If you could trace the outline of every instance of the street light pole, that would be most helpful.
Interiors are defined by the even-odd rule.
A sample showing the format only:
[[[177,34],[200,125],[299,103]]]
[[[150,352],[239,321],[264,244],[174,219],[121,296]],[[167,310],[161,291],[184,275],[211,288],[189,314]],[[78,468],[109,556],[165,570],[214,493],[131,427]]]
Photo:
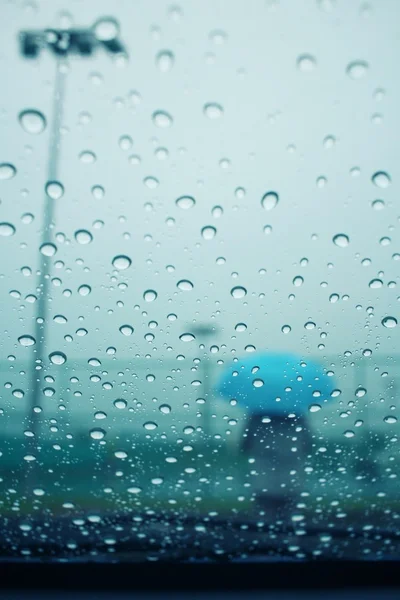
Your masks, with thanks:
[[[60,129],[62,120],[67,68],[67,60],[68,56],[90,57],[95,49],[101,47],[111,55],[126,53],[124,46],[118,38],[119,27],[114,18],[101,18],[89,29],[59,29],[29,30],[20,32],[20,50],[24,59],[36,59],[42,50],[47,49],[56,59],[56,68],[52,112],[52,125],[50,134],[46,189],[43,210],[43,221],[38,281],[38,298],[35,323],[35,343],[34,350],[35,356],[32,367],[32,375],[28,413],[28,428],[30,432],[30,453],[34,454],[38,444],[39,427],[38,410],[40,404],[41,380],[39,373],[46,361],[45,353],[47,322],[47,310],[52,256],[42,248],[52,241],[52,229],[55,223],[56,202],[47,191],[47,185],[57,182],[60,151]],[[30,475],[33,477],[33,468]]]

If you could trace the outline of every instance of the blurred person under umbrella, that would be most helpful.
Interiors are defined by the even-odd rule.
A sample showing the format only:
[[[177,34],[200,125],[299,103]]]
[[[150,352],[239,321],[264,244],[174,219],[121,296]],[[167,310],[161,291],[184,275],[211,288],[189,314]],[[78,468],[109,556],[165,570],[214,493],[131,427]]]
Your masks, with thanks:
[[[305,486],[305,470],[307,458],[312,453],[312,438],[309,428],[307,415],[311,411],[319,409],[319,405],[330,399],[334,388],[333,377],[329,377],[320,365],[295,355],[283,353],[261,353],[238,361],[224,373],[219,383],[218,390],[220,395],[230,400],[234,400],[249,413],[247,428],[243,439],[242,450],[255,461],[254,491],[257,505],[265,511],[269,519],[288,523]]]

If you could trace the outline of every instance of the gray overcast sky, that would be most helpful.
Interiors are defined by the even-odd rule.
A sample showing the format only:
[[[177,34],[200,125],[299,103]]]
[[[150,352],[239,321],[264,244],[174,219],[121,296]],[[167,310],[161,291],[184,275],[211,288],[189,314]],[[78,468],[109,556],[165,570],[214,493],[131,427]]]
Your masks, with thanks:
[[[341,356],[346,349],[359,356],[365,347],[389,356],[398,348],[399,328],[387,329],[380,324],[385,315],[399,316],[398,287],[387,288],[390,281],[398,284],[399,268],[392,255],[399,251],[398,166],[399,97],[398,74],[398,2],[393,0],[365,3],[357,1],[182,1],[177,9],[162,1],[75,1],[1,2],[1,52],[0,161],[14,164],[18,172],[12,180],[0,181],[1,219],[17,227],[14,237],[0,237],[3,326],[2,359],[11,353],[21,359],[30,356],[31,349],[18,346],[17,337],[32,332],[36,306],[23,299],[35,290],[35,272],[38,262],[55,66],[54,59],[44,54],[37,62],[20,59],[16,38],[19,29],[58,26],[71,20],[74,27],[89,26],[99,17],[111,14],[119,21],[130,59],[119,65],[100,50],[93,59],[70,59],[62,123],[59,177],[66,192],[57,202],[54,234],[62,233],[54,260],[65,262],[51,274],[62,282],[50,286],[48,350],[62,350],[70,357],[105,357],[106,347],[116,346],[119,358],[148,353],[158,359],[179,354],[196,355],[196,346],[178,340],[193,320],[213,322],[220,330],[211,343],[225,345],[215,359],[241,355],[249,343],[258,349],[288,350],[321,357]],[[17,120],[20,110],[37,108],[47,117],[48,128],[39,136],[26,133]],[[166,73],[157,66],[156,55],[164,49],[174,53],[173,67]],[[279,204],[268,212],[262,207],[260,198],[271,189],[279,194]],[[113,256],[127,254],[133,262],[128,271],[116,272],[112,266]],[[159,109],[172,115],[171,127],[157,128],[151,116]],[[391,186],[381,190],[370,179],[379,170],[390,174]],[[351,78],[346,69],[354,60],[368,63],[360,78]],[[94,242],[84,246],[74,241],[75,230],[90,229]],[[224,109],[220,118],[210,119],[203,112],[206,103],[217,103]],[[193,196],[197,203],[187,211],[177,207],[174,200],[183,195]],[[348,247],[336,247],[331,238],[341,232],[351,238]],[[151,319],[158,322],[153,343],[143,340]],[[84,164],[78,157],[85,149],[96,153],[96,163]],[[218,230],[214,239],[204,240],[200,230],[210,224]],[[247,288],[246,298],[234,299],[229,291],[237,285]],[[180,291],[175,284],[185,278],[194,284],[193,291]],[[135,327],[134,335],[126,338],[117,331],[125,323]],[[154,288],[159,295],[153,303],[143,301],[143,292]],[[120,149],[119,138],[127,134],[134,142],[129,150]],[[81,284],[90,284],[93,293],[83,298],[76,291]],[[104,186],[105,196],[97,200],[90,191],[93,185]],[[150,190],[143,182],[148,176],[158,179],[158,187]],[[368,281],[380,277],[384,287],[370,290]],[[384,210],[374,210],[370,204],[377,198],[385,201]],[[61,325],[51,321],[56,313],[66,316],[68,323]],[[298,58],[309,54],[315,59],[299,68]],[[332,293],[350,296],[335,303],[328,302]],[[234,331],[235,323],[246,322],[247,330],[241,334]],[[30,211],[36,219],[25,225],[20,217]],[[292,279],[300,274],[305,280],[301,287],[293,286]],[[34,274],[26,278],[20,268],[28,265]],[[219,219],[211,211],[218,205],[224,209]],[[307,320],[317,323],[313,331],[303,328]],[[87,329],[88,336],[74,335],[79,326]],[[166,148],[169,156],[161,161],[158,148]],[[8,295],[11,288],[21,292],[20,300]],[[286,336],[280,329],[287,323],[293,329]],[[140,156],[140,164],[130,162],[131,155]],[[168,313],[177,313],[177,321],[168,321]],[[366,257],[372,261],[368,267],[360,263]],[[327,179],[323,187],[316,183],[320,177]],[[263,230],[267,224],[273,228],[267,236]],[[73,342],[64,341],[65,334],[72,334]],[[389,236],[388,246],[379,242]],[[82,113],[91,115],[86,124]],[[234,193],[244,187],[245,195]],[[96,229],[95,220],[105,224]]]

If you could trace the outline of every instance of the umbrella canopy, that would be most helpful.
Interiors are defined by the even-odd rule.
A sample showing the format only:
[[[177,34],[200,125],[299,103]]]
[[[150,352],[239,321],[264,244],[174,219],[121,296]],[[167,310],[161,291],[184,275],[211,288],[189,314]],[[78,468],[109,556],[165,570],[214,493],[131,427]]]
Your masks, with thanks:
[[[223,374],[218,386],[218,393],[229,400],[235,399],[239,405],[251,412],[262,412],[266,415],[284,415],[290,413],[303,414],[314,408],[318,410],[317,406],[329,400],[334,389],[333,377],[327,376],[322,366],[298,356],[285,353],[263,353],[250,356],[235,363]]]

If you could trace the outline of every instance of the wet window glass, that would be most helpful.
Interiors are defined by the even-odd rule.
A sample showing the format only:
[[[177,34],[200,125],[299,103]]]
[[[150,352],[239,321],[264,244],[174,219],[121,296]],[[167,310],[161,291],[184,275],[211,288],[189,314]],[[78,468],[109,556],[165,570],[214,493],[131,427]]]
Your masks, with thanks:
[[[0,100],[0,284],[1,288],[0,463],[0,556],[6,558],[57,560],[219,561],[399,558],[399,288],[400,260],[399,165],[396,151],[399,121],[397,1],[289,0],[153,2],[2,1],[2,92]]]

